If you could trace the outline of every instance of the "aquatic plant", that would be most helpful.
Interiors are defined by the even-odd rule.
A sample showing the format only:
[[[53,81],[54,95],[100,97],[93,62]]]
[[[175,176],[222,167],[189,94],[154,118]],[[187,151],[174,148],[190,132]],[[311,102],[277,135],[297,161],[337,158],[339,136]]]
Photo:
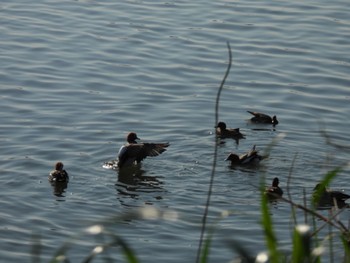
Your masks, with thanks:
[[[152,207],[143,207],[129,212],[122,215],[118,215],[107,218],[104,220],[87,228],[80,232],[78,232],[67,241],[58,247],[52,258],[49,262],[52,263],[60,263],[62,262],[67,263],[71,262],[68,255],[70,250],[82,240],[89,239],[96,239],[96,244],[85,258],[80,262],[85,263],[93,262],[96,257],[104,253],[106,263],[107,262],[115,262],[110,258],[108,256],[107,251],[112,250],[117,250],[123,254],[126,262],[131,263],[138,263],[140,262],[136,255],[135,250],[126,242],[125,238],[119,235],[113,230],[108,229],[110,226],[114,226],[123,222],[131,220],[176,220],[178,216],[176,212],[171,210],[161,211]],[[40,262],[41,245],[39,236],[34,236],[32,246],[32,262]]]

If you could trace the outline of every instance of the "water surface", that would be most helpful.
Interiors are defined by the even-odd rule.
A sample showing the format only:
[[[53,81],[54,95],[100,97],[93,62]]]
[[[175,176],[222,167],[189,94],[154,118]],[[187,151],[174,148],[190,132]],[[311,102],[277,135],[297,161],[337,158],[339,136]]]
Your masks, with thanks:
[[[216,174],[208,223],[212,224],[226,209],[233,212],[218,223],[212,244],[210,262],[227,262],[236,257],[228,242],[234,240],[251,250],[252,255],[266,249],[260,226],[259,181],[264,175],[269,183],[277,175],[285,189],[294,156],[290,193],[295,202],[302,203],[304,190],[309,197],[315,184],[331,169],[348,161],[350,152],[328,145],[320,131],[325,130],[335,144],[348,145],[350,85],[348,48],[350,43],[349,6],[346,1],[301,1],[264,3],[260,1],[172,1],[168,2],[146,1],[42,1],[33,2],[23,1],[3,1],[0,5],[0,50],[1,116],[0,131],[1,207],[0,256],[3,261],[27,262],[31,260],[31,249],[38,238],[42,246],[41,259],[45,262],[52,258],[60,245],[91,224],[144,207],[176,212],[176,219],[129,220],[110,226],[107,230],[119,234],[132,246],[141,262],[195,260],[202,216],[208,188],[214,151],[214,119],[215,97],[228,63],[227,40],[232,45],[233,65],[221,96],[219,111],[220,119],[232,127],[240,127],[247,138],[236,145],[231,139],[219,147]],[[142,176],[148,177],[148,181],[126,182],[120,179],[115,171],[103,169],[101,164],[114,158],[128,131],[136,131],[143,141],[168,141],[172,144],[165,153],[155,159],[146,159],[142,166]],[[269,158],[257,169],[230,169],[224,159],[230,151],[243,153],[255,144],[262,151],[280,134],[286,134],[272,150]],[[290,206],[282,202],[270,206],[282,248],[290,249]],[[71,180],[62,196],[56,196],[46,177],[58,159],[63,162]],[[275,129],[259,130],[247,123],[249,109],[279,116],[280,123]],[[100,241],[86,234],[75,242],[68,254],[72,262],[81,262]],[[345,179],[349,172],[347,167],[332,183],[331,187],[350,192],[350,183]],[[104,254],[118,261],[123,256],[118,247]],[[346,211],[341,216],[345,223],[350,213]],[[95,262],[104,262],[104,256],[98,256]]]

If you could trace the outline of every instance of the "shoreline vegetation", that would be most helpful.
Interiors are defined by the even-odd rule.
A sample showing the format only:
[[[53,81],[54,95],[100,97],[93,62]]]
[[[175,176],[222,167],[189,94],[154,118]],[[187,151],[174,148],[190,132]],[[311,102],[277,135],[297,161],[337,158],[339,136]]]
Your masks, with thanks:
[[[335,203],[334,208],[330,209],[328,218],[318,212],[316,204],[320,190],[316,190],[316,197],[311,207],[307,207],[307,199],[304,191],[304,204],[297,204],[292,200],[289,189],[294,165],[297,155],[293,158],[290,168],[285,192],[288,197],[279,197],[281,201],[290,204],[292,222],[290,248],[287,252],[280,249],[278,240],[275,233],[273,220],[270,211],[270,201],[265,193],[265,174],[260,178],[261,210],[261,228],[264,234],[266,251],[255,255],[240,245],[238,240],[230,240],[228,245],[235,251],[238,258],[231,262],[257,262],[288,263],[313,262],[317,263],[326,262],[336,262],[334,253],[336,237],[341,240],[343,247],[343,262],[350,262],[350,231],[348,226],[339,220],[339,215],[347,208],[338,208]],[[93,262],[98,255],[104,254],[105,262],[114,262],[109,255],[113,253],[122,253],[127,263],[141,263],[137,256],[137,249],[129,245],[125,238],[110,230],[109,227],[120,223],[126,220],[176,220],[178,215],[175,211],[161,211],[151,207],[144,207],[122,215],[114,216],[89,227],[82,232],[77,233],[64,243],[60,245],[53,255],[49,263],[57,263],[61,262],[68,263],[73,262],[69,259],[68,251],[83,239],[88,238],[95,240],[96,246],[79,262],[86,263]],[[208,187],[207,198],[203,214],[196,258],[196,263],[208,263],[211,252],[211,246],[217,225],[214,223],[208,227],[207,220],[214,182],[218,147],[218,141],[215,140],[212,169]],[[231,45],[227,43],[229,58],[227,69],[217,93],[215,111],[215,126],[218,122],[220,95],[230,71],[232,63]],[[41,254],[42,246],[39,235],[33,234],[31,253],[32,262],[41,262]],[[326,186],[349,164],[345,164],[328,172],[320,182],[321,186]],[[348,151],[350,147],[334,144],[326,132],[321,131],[327,144],[344,151]],[[266,149],[266,155],[270,152],[273,146],[281,139],[277,136]],[[328,234],[324,240],[319,238],[320,231],[328,226]],[[304,223],[298,222],[296,213],[301,210],[304,215]],[[227,211],[218,220],[229,215]],[[316,221],[324,223],[317,227]]]

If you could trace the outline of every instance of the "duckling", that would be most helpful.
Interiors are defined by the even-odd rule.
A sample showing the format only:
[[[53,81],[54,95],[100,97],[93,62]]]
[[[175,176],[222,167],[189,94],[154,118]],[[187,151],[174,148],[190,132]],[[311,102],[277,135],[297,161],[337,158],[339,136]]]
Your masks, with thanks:
[[[319,183],[314,187],[314,192],[312,196],[314,202],[317,201],[316,205],[318,206],[316,207],[327,207],[334,206],[336,201],[336,205],[340,208],[341,208],[348,205],[344,202],[350,198],[350,195],[346,194],[341,191],[336,191],[328,189],[323,185]]]
[[[131,165],[135,163],[139,164],[144,159],[149,156],[152,157],[157,156],[164,152],[170,144],[168,143],[137,143],[138,138],[136,132],[130,132],[126,137],[127,143],[121,147],[118,153],[118,167],[120,168]]]
[[[215,128],[216,128],[216,135],[220,138],[222,139],[229,138],[235,139],[237,141],[240,139],[245,139],[245,135],[241,133],[239,128],[233,128],[235,129],[229,128],[228,129],[225,122],[219,122]]]
[[[283,193],[283,191],[279,186],[279,181],[278,177],[275,177],[272,182],[272,185],[266,188],[265,193],[268,197],[273,198],[277,198],[282,197]]]
[[[64,166],[62,162],[57,162],[55,165],[55,170],[51,171],[49,175],[48,180],[51,182],[67,182],[69,181],[69,177],[67,172],[64,170],[63,169]]]
[[[250,119],[253,123],[270,124],[277,125],[279,123],[277,119],[276,115],[275,115],[272,117],[266,114],[257,112],[248,111],[246,111],[254,116]]]
[[[231,166],[240,165],[255,165],[259,164],[260,161],[266,157],[259,155],[257,150],[256,149],[256,145],[254,145],[250,151],[242,155],[238,156],[238,155],[234,153],[230,153],[226,159],[224,160],[227,161],[231,161]]]

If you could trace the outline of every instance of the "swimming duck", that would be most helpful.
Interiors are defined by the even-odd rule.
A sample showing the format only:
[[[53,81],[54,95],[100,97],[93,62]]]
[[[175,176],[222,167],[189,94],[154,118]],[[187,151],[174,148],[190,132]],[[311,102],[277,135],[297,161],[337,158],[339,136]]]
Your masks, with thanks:
[[[55,170],[51,171],[48,178],[50,182],[67,182],[69,181],[69,177],[67,172],[64,170],[63,169],[64,166],[62,162],[57,162],[55,165]]]
[[[276,116],[274,115],[272,118],[268,115],[263,113],[248,111],[246,111],[254,116],[250,120],[255,123],[270,124],[277,125],[279,123]]]
[[[238,155],[234,153],[230,153],[226,159],[224,160],[227,161],[231,161],[231,166],[240,165],[255,165],[259,164],[260,161],[266,157],[259,155],[257,150],[256,149],[256,145],[254,145],[250,151],[242,155],[238,156]]]
[[[118,153],[118,167],[120,168],[131,165],[135,163],[139,164],[142,160],[149,156],[152,157],[157,156],[165,151],[170,144],[168,143],[137,143],[138,138],[136,133],[130,132],[127,136],[127,143],[121,147]]]
[[[244,134],[240,133],[240,129],[238,128],[233,128],[235,129],[229,128],[228,129],[225,122],[219,122],[215,128],[216,128],[216,135],[222,139],[228,138],[232,138],[236,140],[245,138]]]
[[[278,177],[275,177],[272,182],[272,185],[266,188],[265,193],[266,195],[267,193],[268,197],[275,198],[282,197],[283,193],[283,191],[279,186],[279,181]]]
[[[323,185],[319,183],[315,186],[314,191],[312,197],[314,201],[317,201],[316,205],[319,207],[327,207],[334,206],[336,201],[337,207],[341,208],[347,205],[345,201],[350,198],[350,195],[346,194],[341,191],[336,191],[328,189]]]

